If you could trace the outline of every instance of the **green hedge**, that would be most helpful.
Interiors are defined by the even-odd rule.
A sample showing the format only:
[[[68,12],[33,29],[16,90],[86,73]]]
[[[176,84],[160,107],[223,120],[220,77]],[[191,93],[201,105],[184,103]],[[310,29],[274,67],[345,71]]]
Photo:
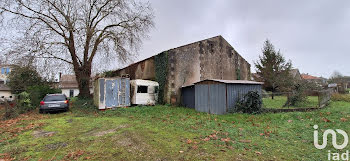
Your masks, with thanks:
[[[30,96],[31,104],[35,107],[39,106],[41,100],[48,94],[62,93],[60,89],[51,88],[49,85],[37,85],[35,86],[28,87],[26,91],[28,92]]]

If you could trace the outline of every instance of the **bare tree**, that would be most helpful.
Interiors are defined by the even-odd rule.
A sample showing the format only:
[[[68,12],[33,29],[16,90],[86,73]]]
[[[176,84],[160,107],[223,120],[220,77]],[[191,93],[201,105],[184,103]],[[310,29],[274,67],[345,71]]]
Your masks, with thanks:
[[[330,79],[342,78],[344,76],[338,71],[334,71],[330,77]]]
[[[149,3],[146,3],[135,0],[0,0],[0,13],[14,15],[14,22],[16,22],[18,27],[23,27],[23,35],[22,40],[31,45],[26,47],[26,51],[20,52],[33,58],[59,60],[69,64],[73,67],[79,87],[80,93],[80,97],[90,97],[89,84],[94,58],[117,59],[125,62],[136,53],[143,38],[147,37],[147,33],[153,26],[153,11]]]

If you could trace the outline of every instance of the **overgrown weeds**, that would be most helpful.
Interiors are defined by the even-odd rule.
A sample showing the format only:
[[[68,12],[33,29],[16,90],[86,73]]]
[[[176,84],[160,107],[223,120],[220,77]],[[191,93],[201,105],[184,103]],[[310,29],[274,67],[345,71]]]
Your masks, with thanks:
[[[77,116],[82,116],[86,114],[94,113],[98,112],[98,110],[96,106],[94,104],[92,99],[84,99],[76,97],[72,98],[71,98],[70,104],[71,102],[71,108]]]
[[[5,107],[4,113],[2,117],[3,120],[6,120],[14,118],[18,116],[19,115],[15,105],[12,103],[10,103],[6,101],[4,103],[4,109]]]
[[[350,102],[350,94],[344,94],[334,93],[333,95],[332,93],[331,100],[334,101],[339,101]]]

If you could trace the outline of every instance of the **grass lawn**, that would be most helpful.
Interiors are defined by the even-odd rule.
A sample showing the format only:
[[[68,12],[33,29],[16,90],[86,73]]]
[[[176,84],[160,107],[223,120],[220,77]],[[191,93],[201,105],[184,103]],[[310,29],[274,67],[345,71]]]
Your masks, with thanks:
[[[283,106],[286,102],[287,101],[287,97],[285,96],[275,96],[274,99],[271,99],[271,97],[265,98],[263,98],[263,106],[266,108],[287,108],[304,107],[318,107],[318,96],[308,96],[307,101],[304,103],[298,104],[297,106],[283,107]]]
[[[256,115],[241,114],[213,115],[197,112],[193,109],[165,106],[141,107],[134,107],[123,109],[110,110],[102,112],[88,112],[72,108],[71,112],[56,114],[43,114],[31,113],[23,115],[16,119],[1,122],[0,135],[0,158],[14,158],[18,160],[37,160],[41,158],[45,160],[85,160],[212,160],[327,160],[327,151],[340,152],[329,146],[322,150],[316,149],[313,144],[313,125],[317,124],[320,130],[331,129],[342,129],[350,134],[350,103],[342,102],[332,102],[328,108],[317,111],[302,113],[298,112],[290,113],[268,113]],[[341,142],[342,137],[338,137],[338,141]],[[350,150],[349,146],[344,150]]]

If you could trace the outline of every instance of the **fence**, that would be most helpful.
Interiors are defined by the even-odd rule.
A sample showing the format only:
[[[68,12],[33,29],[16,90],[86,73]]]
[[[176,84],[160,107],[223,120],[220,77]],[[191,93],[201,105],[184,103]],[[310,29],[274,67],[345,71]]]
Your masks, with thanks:
[[[308,91],[304,94],[308,96],[308,100],[300,105],[299,105],[296,107],[310,108],[325,107],[331,99],[332,89],[325,89],[327,90],[313,91]],[[262,95],[263,98],[267,99],[274,97],[274,100],[271,99],[269,103],[274,102],[276,106],[277,104],[281,107],[275,107],[274,108],[278,108],[295,107],[289,105],[288,101],[290,101],[294,98],[291,97],[295,96],[296,93],[288,92],[279,92],[269,93],[263,92]],[[265,108],[269,108],[271,107],[267,107]]]
[[[329,102],[331,98],[331,95],[333,91],[332,89],[326,89],[328,90],[323,90],[318,92],[318,97],[319,107],[321,107],[321,108],[326,106]]]

